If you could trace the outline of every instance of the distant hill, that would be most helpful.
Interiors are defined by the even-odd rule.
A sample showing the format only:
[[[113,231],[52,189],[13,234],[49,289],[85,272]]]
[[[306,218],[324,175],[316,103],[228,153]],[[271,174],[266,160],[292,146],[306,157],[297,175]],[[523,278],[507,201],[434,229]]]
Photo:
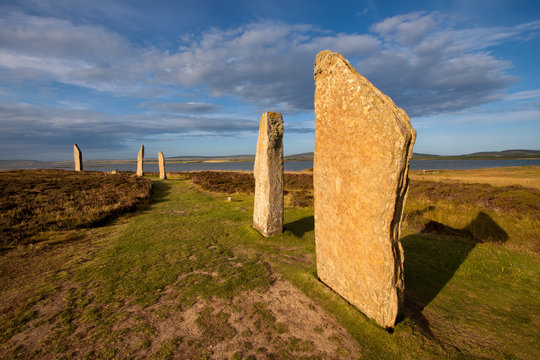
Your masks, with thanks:
[[[529,159],[540,158],[540,150],[512,149],[513,150],[477,152],[469,154],[452,156],[427,154],[421,153],[413,153],[413,160],[483,160],[506,159]],[[214,156],[181,156],[167,157],[167,162],[245,162],[254,161],[256,155],[244,155]],[[42,161],[26,160],[0,160],[0,169],[9,169],[18,168],[23,169],[47,167],[52,164],[58,166],[70,167],[74,163],[70,160],[66,161],[46,162]],[[313,161],[313,152],[300,153],[284,156],[284,161]],[[135,159],[112,160],[84,160],[85,164],[115,164],[136,163]],[[150,162],[157,162],[156,158],[146,158],[145,161]]]
[[[181,156],[167,157],[167,161],[191,162],[200,162],[217,161],[221,161],[225,162],[230,161],[254,161],[255,155],[231,155],[229,156]]]
[[[444,156],[426,157],[418,156],[415,158],[420,159],[422,158],[427,159],[431,158],[432,159],[449,160],[453,159],[476,160],[482,160],[505,159],[529,159],[540,158],[540,151],[538,150],[513,149],[513,150],[496,151],[486,152],[479,152],[468,154],[456,156]]]
[[[30,160],[0,160],[0,166],[4,166],[8,167],[15,166],[38,166],[38,165],[43,163],[42,161]]]
[[[285,156],[284,159],[286,161],[313,161],[314,153],[312,152],[308,152],[304,153],[296,154]],[[413,158],[420,157],[424,157],[435,158],[439,156],[437,155],[423,154],[419,153],[413,153]]]
[[[287,161],[312,161],[314,153],[312,152],[307,152],[305,153],[301,153],[292,155],[284,156],[284,160]]]
[[[480,152],[469,154],[450,156],[439,155],[420,153],[413,153],[413,159],[418,160],[424,160],[435,159],[439,160],[454,159],[501,159],[536,158],[540,158],[540,150],[529,150],[518,149],[514,150],[510,150],[487,152]],[[284,157],[285,161],[313,161],[313,151],[304,153],[289,155]]]
[[[494,156],[498,157],[505,156],[540,156],[540,150],[528,150],[517,149],[513,150],[496,151],[490,152],[478,152],[466,155],[469,156]]]

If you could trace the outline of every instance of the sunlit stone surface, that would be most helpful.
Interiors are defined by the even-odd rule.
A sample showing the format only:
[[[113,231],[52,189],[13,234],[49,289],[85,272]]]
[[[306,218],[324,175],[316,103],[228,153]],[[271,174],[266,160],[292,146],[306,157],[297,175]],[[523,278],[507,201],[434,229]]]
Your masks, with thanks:
[[[400,226],[408,185],[408,167],[416,134],[406,113],[356,71],[342,55],[328,51],[322,51],[317,55],[314,71],[316,88],[315,95],[315,119],[316,123],[314,169],[315,225],[317,271],[320,279],[366,315],[385,327],[393,327],[403,302],[404,281],[403,276],[403,252],[400,241]]]
[[[266,112],[261,116],[254,169],[255,187],[253,225],[262,235],[267,237],[279,234],[283,232],[283,146],[283,120],[280,113]]]
[[[83,171],[83,167],[82,152],[76,143],[73,147],[74,155],[74,165],[75,171]]]
[[[159,175],[160,179],[166,179],[165,160],[164,156],[162,151],[160,151],[158,155],[159,171]]]
[[[138,155],[137,160],[137,176],[143,176],[144,170],[143,171],[144,155],[144,145],[141,145]]]

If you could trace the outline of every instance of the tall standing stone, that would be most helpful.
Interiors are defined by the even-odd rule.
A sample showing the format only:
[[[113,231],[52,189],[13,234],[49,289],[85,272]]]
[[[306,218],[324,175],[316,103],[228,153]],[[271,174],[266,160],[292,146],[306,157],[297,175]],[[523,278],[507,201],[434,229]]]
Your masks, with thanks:
[[[261,117],[254,168],[255,186],[253,227],[266,237],[283,233],[283,185],[284,181],[283,166],[283,121],[281,113],[270,112],[266,112]]]
[[[316,123],[314,165],[315,229],[317,270],[319,278],[366,315],[385,327],[393,327],[403,304],[404,281],[403,274],[403,252],[400,240],[400,230],[403,210],[407,192],[409,163],[416,134],[405,111],[397,107],[392,100],[377,89],[365,78],[356,72],[346,59],[339,54],[326,50],[318,54],[315,63],[314,74],[316,87],[315,96],[315,119]]]
[[[82,152],[76,143],[73,147],[74,155],[74,163],[75,171],[83,171],[83,167]]]
[[[161,179],[166,179],[165,160],[164,156],[162,151],[160,151],[158,155],[159,173],[160,180]]]
[[[143,176],[144,170],[143,172],[144,153],[144,145],[141,145],[138,155],[137,160],[137,171],[136,175],[140,177]]]

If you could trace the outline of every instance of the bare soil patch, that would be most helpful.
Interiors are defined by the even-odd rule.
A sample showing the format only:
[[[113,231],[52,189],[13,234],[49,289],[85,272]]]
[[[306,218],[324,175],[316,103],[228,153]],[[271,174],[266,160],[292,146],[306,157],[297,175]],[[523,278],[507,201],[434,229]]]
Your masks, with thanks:
[[[10,268],[16,272],[10,274],[9,285],[2,293],[2,312],[4,320],[20,311],[15,304],[24,304],[38,284],[45,285],[39,278],[52,280],[50,291],[35,295],[36,299],[27,306],[31,316],[18,327],[19,332],[5,338],[0,350],[0,357],[47,358],[60,355],[81,358],[100,358],[108,354],[114,358],[159,358],[182,359],[200,358],[223,359],[235,358],[280,359],[350,359],[358,357],[359,346],[341,326],[313,300],[284,280],[276,280],[268,288],[245,291],[230,299],[198,299],[188,308],[177,303],[183,289],[175,286],[182,278],[162,291],[158,301],[146,308],[127,299],[120,303],[99,304],[94,302],[92,289],[73,282],[70,276],[73,268],[83,262],[92,261],[92,254],[100,247],[89,246],[95,233],[76,242],[41,248],[38,252],[25,253],[21,250],[12,250],[9,262],[4,257],[2,269]],[[86,312],[75,316],[70,313],[82,301],[85,305],[73,311]],[[107,239],[102,235],[101,242]],[[31,269],[27,262],[33,264]]]

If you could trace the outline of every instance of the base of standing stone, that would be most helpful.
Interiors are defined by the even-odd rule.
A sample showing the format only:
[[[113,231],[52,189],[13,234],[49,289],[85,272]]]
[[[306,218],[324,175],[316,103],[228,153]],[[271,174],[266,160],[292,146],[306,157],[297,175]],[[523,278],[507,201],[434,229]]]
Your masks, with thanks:
[[[265,237],[270,237],[278,235],[280,235],[284,232],[282,231],[278,230],[271,232],[267,232],[261,227],[257,226],[254,224],[253,223],[253,228],[259,232],[259,233]]]

